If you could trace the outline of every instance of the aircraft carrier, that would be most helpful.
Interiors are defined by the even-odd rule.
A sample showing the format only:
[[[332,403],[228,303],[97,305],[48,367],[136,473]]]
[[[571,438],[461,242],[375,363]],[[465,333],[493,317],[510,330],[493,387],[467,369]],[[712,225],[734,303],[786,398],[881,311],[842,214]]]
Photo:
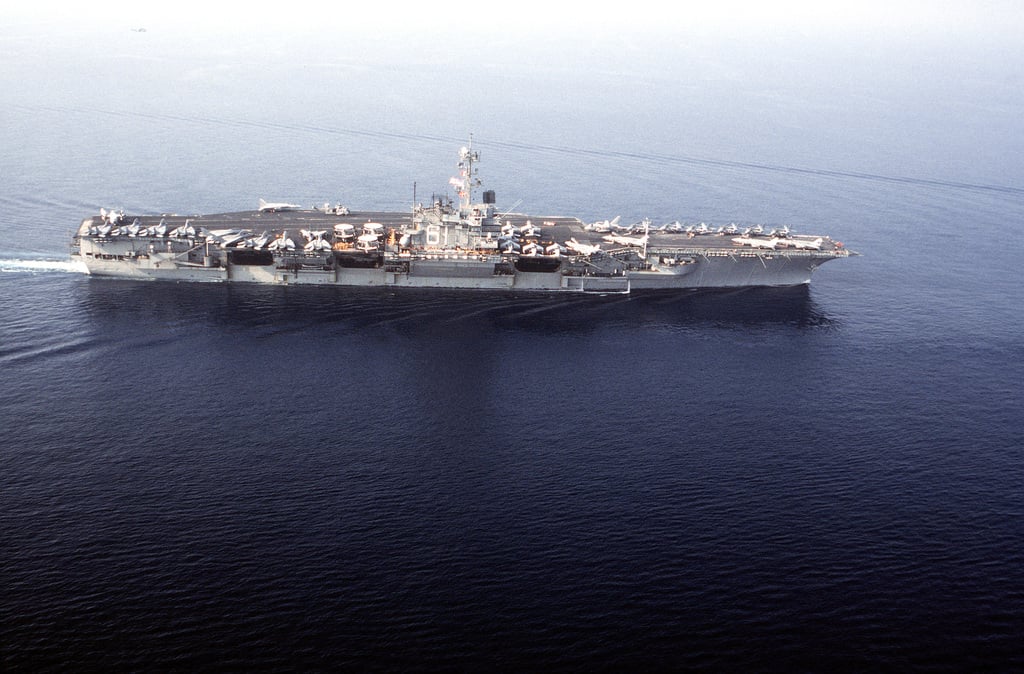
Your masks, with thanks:
[[[857,254],[827,236],[799,235],[781,228],[667,224],[656,226],[648,221],[625,226],[616,220],[585,224],[576,217],[529,215],[499,212],[493,190],[484,190],[477,202],[479,153],[471,145],[459,151],[458,175],[449,180],[459,199],[435,198],[428,204],[417,204],[408,212],[357,211],[341,205],[304,208],[294,204],[259,202],[258,210],[208,215],[127,215],[123,211],[100,209],[100,214],[84,218],[71,244],[71,257],[95,276],[179,281],[465,289],[511,291],[618,293],[665,289],[791,286],[809,283],[813,272],[824,262]]]

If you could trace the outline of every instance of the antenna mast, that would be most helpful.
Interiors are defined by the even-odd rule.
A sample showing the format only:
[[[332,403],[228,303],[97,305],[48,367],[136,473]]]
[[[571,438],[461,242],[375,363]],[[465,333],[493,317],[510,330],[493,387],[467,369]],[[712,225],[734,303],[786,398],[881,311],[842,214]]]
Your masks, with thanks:
[[[481,184],[480,180],[476,177],[477,169],[474,168],[474,163],[479,161],[479,153],[472,149],[472,134],[470,134],[470,139],[469,146],[460,149],[460,158],[459,165],[461,181],[461,187],[458,192],[460,199],[460,210],[464,213],[468,213],[469,206],[473,201],[472,193],[473,188]]]

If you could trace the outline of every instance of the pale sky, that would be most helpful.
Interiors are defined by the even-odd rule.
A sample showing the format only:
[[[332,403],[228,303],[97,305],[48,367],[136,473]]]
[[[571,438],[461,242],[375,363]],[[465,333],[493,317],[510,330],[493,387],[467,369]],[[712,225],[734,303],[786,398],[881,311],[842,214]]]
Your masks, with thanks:
[[[759,33],[794,31],[806,33],[851,33],[877,31],[913,34],[955,32],[1006,32],[1022,29],[1024,10],[1018,0],[780,0],[755,2],[748,0],[707,0],[703,2],[652,0],[619,0],[613,3],[597,3],[581,8],[581,3],[537,0],[515,0],[436,3],[384,0],[332,4],[321,0],[304,0],[221,4],[196,0],[183,0],[173,3],[146,3],[135,0],[94,0],[88,3],[42,2],[5,3],[0,10],[0,23],[29,24],[66,23],[83,26],[94,25],[187,29],[200,33],[221,30],[335,31],[342,40],[348,31],[397,31],[444,28],[450,30],[462,24],[476,31],[555,33],[634,31],[650,30],[713,33],[721,31]]]

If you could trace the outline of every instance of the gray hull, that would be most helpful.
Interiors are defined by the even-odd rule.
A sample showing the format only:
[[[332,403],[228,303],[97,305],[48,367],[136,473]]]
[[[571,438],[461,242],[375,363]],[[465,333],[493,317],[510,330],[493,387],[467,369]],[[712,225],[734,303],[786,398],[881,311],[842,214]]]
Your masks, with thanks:
[[[596,270],[589,256],[560,256],[556,270],[517,270],[516,261],[522,256],[455,252],[416,255],[385,251],[370,267],[349,267],[333,255],[274,255],[268,264],[235,264],[226,250],[210,244],[201,237],[169,241],[159,237],[93,237],[79,236],[74,254],[91,275],[152,280],[278,284],[298,284],[521,291],[570,292],[628,292],[648,290],[758,286],[792,286],[809,283],[813,272],[824,262],[851,254],[842,248],[825,251],[753,251],[736,249],[684,247],[673,251],[686,262],[666,265],[664,255],[651,254],[640,260],[633,251],[628,264],[612,265],[611,271]]]

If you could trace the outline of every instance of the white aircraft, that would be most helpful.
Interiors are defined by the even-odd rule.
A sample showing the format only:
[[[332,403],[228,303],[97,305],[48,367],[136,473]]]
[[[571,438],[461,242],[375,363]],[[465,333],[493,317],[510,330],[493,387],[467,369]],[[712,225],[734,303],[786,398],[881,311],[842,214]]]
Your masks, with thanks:
[[[330,242],[325,240],[322,238],[316,238],[311,240],[304,246],[304,250],[308,252],[312,252],[320,250],[326,251],[327,250],[331,250],[332,246]]]
[[[113,210],[108,211],[101,207],[100,212],[101,217],[111,226],[117,225],[124,216],[124,210],[118,211]]]
[[[170,232],[169,236],[178,237],[185,237],[194,236],[196,232],[193,226],[192,226],[187,219],[184,224],[177,227]]]
[[[764,239],[755,239],[744,235],[744,236],[732,238],[732,241],[741,245],[748,245],[754,248],[775,249],[780,241],[778,238]]]
[[[268,248],[272,250],[295,250],[295,243],[288,236],[286,230],[279,237],[270,242]]]
[[[622,236],[609,234],[602,237],[606,241],[617,244],[621,246],[637,246],[642,247],[648,243],[648,234],[638,237]]]
[[[269,203],[260,197],[259,202],[259,211],[266,211],[274,212],[279,211],[289,211],[301,209],[301,206],[282,202],[275,202]]]
[[[539,228],[538,228],[529,221],[521,228],[520,232],[523,237],[527,238],[540,236],[541,232]]]
[[[310,230],[300,229],[300,232],[307,241],[303,249],[308,252],[312,252],[324,250],[330,250],[332,247],[330,242],[324,239],[327,230]]]
[[[820,250],[823,242],[823,238],[819,237],[814,240],[792,239],[787,240],[787,243],[792,246],[799,249],[803,249]]]
[[[221,246],[225,248],[242,244],[247,240],[251,238],[254,233],[250,230],[237,230],[224,234],[221,238]]]
[[[591,255],[600,251],[600,244],[596,245],[592,245],[579,242],[574,238],[570,238],[565,244],[568,249],[572,250],[581,255]]]
[[[541,254],[543,251],[542,247],[536,242],[532,242],[523,246],[522,250],[522,254],[525,255],[535,256]]]
[[[638,237],[609,234],[604,236],[603,239],[610,242],[623,246],[632,246],[645,247],[649,240],[649,221],[645,220],[643,230],[644,234]]]
[[[616,216],[612,221],[607,220],[595,222],[584,226],[585,230],[602,233],[611,231],[614,228],[618,228],[621,216]]]
[[[263,249],[270,241],[269,233],[263,232],[258,238],[247,240],[244,245],[247,247],[251,247],[255,249]]]

